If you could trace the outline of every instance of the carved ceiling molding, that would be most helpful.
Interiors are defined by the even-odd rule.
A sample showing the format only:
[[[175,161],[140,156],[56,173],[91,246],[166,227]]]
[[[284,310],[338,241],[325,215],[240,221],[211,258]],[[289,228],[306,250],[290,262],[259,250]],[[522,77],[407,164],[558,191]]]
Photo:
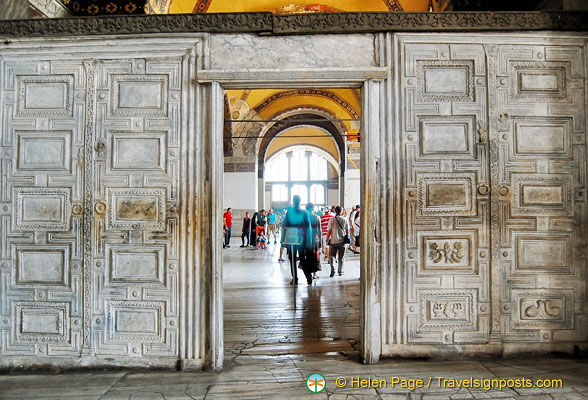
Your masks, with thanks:
[[[271,104],[279,100],[291,97],[304,96],[312,96],[326,98],[333,101],[333,102],[346,110],[348,114],[355,118],[359,118],[359,111],[356,109],[345,100],[332,91],[320,89],[293,89],[279,92],[272,95],[265,99],[259,104],[254,107],[254,110],[259,114],[260,112]]]
[[[403,13],[351,13],[329,14],[304,14],[275,16],[273,20],[273,33],[278,34],[368,32],[387,31],[480,31],[565,30],[588,30],[588,12],[498,12],[494,13],[484,12],[445,12],[417,13],[405,12]]]
[[[238,13],[208,14],[186,14],[102,17],[0,21],[0,35],[17,37],[40,36],[62,36],[194,32],[229,33],[260,32],[278,34],[342,33],[396,31],[394,32],[455,31],[518,31],[541,30],[564,30],[569,31],[588,30],[588,12],[568,12],[453,12],[431,13],[349,13],[304,14]]]
[[[239,13],[230,14],[182,14],[127,16],[86,17],[60,19],[45,19],[0,21],[0,35],[17,37],[44,36],[73,36],[123,34],[165,33],[199,32],[224,33],[272,32],[272,13],[253,13],[249,14]]]

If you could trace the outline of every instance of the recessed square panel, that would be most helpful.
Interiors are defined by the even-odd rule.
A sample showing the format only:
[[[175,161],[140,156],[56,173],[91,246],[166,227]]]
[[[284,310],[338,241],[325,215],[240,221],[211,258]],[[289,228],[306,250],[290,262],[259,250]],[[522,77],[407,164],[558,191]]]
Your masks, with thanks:
[[[574,324],[573,311],[574,289],[511,289],[511,329],[574,329]]]
[[[168,75],[113,75],[111,82],[111,113],[115,116],[167,116],[168,104]]]
[[[419,331],[473,331],[477,330],[477,291],[474,289],[419,289]]]
[[[475,174],[417,174],[418,196],[418,215],[421,216],[431,215],[444,216],[476,215],[477,211],[476,202],[476,193],[474,189]]]
[[[574,273],[573,260],[574,248],[571,233],[562,232],[560,233],[515,233],[514,237],[516,256],[516,261],[515,273],[527,273],[532,272],[537,273],[541,272],[546,273]]]
[[[420,156],[425,158],[446,159],[450,157],[453,159],[474,159],[474,117],[458,117],[448,116],[446,117],[420,117],[420,139],[419,144]]]
[[[69,172],[71,163],[71,131],[17,131],[18,149],[18,159],[17,166],[18,170],[31,171],[49,171],[54,172],[65,171]]]
[[[166,198],[165,189],[139,188],[109,188],[107,191],[108,211],[107,216],[107,229],[128,230],[140,230],[161,231],[165,230],[165,216]]]
[[[15,320],[14,333],[15,341],[21,343],[50,343],[69,342],[70,336],[70,304],[63,302],[42,302],[25,301],[14,303],[14,310]]]
[[[544,216],[573,216],[573,200],[572,191],[573,179],[572,175],[564,174],[532,174],[528,175],[518,174],[512,174],[513,198],[512,211],[512,215],[517,216],[521,215]]]
[[[569,96],[567,88],[567,78],[570,77],[570,64],[563,62],[522,62],[514,61],[509,63],[509,71],[511,78],[511,96],[513,100],[545,102],[567,100]]]
[[[164,247],[140,246],[126,246],[118,245],[109,247],[110,282],[115,283],[148,283],[163,284],[165,263]]]
[[[565,118],[537,117],[514,120],[513,128],[514,126],[514,137],[513,156],[535,158],[538,156],[546,156],[552,158],[564,158],[568,159],[572,157],[571,136],[571,119]]]
[[[431,232],[420,231],[418,244],[420,257],[419,274],[455,274],[474,273],[477,271],[476,258],[476,252],[477,246],[474,233],[465,231],[457,233]]]
[[[417,61],[417,101],[426,102],[474,102],[474,66],[473,61],[463,60],[457,61]]]
[[[165,138],[165,132],[143,133],[112,132],[112,162],[111,166],[113,170],[146,171],[165,171],[165,163],[167,150]]]
[[[46,117],[73,116],[73,103],[74,79],[73,75],[44,75],[40,76],[26,75],[20,75],[16,77],[18,90],[17,95],[17,104],[16,117]]]
[[[16,286],[36,287],[40,286],[47,287],[63,287],[69,285],[69,247],[56,245],[25,245],[19,244],[14,247],[16,272],[14,275]]]
[[[66,231],[70,230],[71,220],[71,210],[70,191],[67,189],[55,188],[15,188],[14,192],[15,204],[15,211],[13,215],[13,230],[44,231]]]
[[[122,343],[134,342],[143,343],[160,343],[164,342],[164,314],[165,306],[164,302],[152,301],[154,302],[136,301],[106,301],[107,319],[107,342]]]

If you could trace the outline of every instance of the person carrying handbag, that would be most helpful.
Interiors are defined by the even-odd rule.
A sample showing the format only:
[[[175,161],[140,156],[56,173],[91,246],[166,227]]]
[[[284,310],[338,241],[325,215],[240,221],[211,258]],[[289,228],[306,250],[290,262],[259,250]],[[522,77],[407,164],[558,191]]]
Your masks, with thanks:
[[[347,218],[341,216],[341,206],[336,206],[335,211],[336,215],[329,222],[326,240],[329,247],[329,263],[331,270],[330,277],[333,277],[335,273],[333,262],[333,257],[336,256],[338,260],[338,275],[343,276],[343,266],[344,262],[345,244],[350,244],[349,230],[349,226]]]

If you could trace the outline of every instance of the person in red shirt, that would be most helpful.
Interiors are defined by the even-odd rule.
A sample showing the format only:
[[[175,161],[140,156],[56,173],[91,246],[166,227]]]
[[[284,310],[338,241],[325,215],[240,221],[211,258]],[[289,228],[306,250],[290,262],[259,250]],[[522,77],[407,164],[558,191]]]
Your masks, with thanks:
[[[232,223],[232,208],[228,208],[226,212],[223,215],[223,226],[225,233],[223,248],[230,248],[230,242]]]
[[[329,221],[333,218],[335,214],[334,210],[336,206],[332,206],[330,212],[326,212],[321,218],[321,229],[322,249],[324,249],[325,257],[325,259],[328,259],[329,255],[329,247],[326,242],[326,238],[328,231],[328,227]]]

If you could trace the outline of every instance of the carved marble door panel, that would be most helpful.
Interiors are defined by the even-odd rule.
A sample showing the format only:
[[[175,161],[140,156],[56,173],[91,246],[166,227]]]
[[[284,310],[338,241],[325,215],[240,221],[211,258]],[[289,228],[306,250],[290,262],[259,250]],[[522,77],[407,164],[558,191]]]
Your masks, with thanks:
[[[83,267],[84,167],[85,119],[87,90],[86,74],[82,63],[73,62],[12,60],[8,58],[0,59],[1,105],[2,114],[0,201],[0,356],[76,356],[81,352],[83,317]]]
[[[580,341],[586,339],[586,242],[588,238],[586,206],[586,102],[584,90],[585,54],[582,46],[503,46],[490,45],[486,47],[492,60],[491,71],[491,99],[497,106],[492,108],[493,162],[493,211],[497,214],[493,247],[495,261],[499,262],[502,277],[499,309],[504,340],[544,342]]]
[[[488,172],[486,63],[483,45],[474,44],[449,44],[401,43],[401,69],[400,86],[402,102],[401,133],[401,156],[403,160],[403,236],[404,282],[403,319],[404,343],[484,343],[488,341],[490,316],[489,272],[490,249],[489,220],[489,176]]]
[[[180,110],[182,67],[180,58],[160,59],[136,59],[99,62],[96,68],[96,136],[93,143],[94,159],[94,216],[92,233],[93,247],[93,291],[92,318],[94,347],[97,355],[140,356],[178,356],[179,294],[178,269],[179,262],[178,199],[181,115]]]

